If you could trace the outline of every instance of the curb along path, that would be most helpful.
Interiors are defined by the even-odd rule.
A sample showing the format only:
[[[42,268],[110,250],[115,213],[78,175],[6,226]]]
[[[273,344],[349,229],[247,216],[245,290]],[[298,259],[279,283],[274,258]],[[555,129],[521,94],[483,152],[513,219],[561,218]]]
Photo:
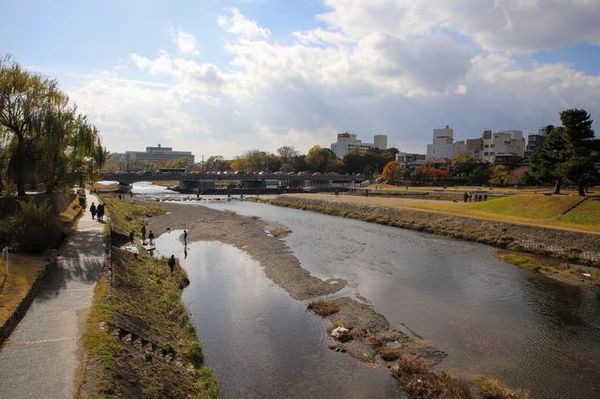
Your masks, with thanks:
[[[78,320],[85,315],[84,311],[91,306],[94,286],[100,274],[104,257],[103,224],[91,219],[90,212],[86,209],[78,222],[77,229],[68,240],[57,260],[57,266],[51,270],[26,314],[0,349],[0,398],[73,398],[76,371],[80,360],[78,354],[80,335],[79,326],[83,320]],[[88,193],[87,200],[87,208],[93,202],[98,204],[98,198]]]

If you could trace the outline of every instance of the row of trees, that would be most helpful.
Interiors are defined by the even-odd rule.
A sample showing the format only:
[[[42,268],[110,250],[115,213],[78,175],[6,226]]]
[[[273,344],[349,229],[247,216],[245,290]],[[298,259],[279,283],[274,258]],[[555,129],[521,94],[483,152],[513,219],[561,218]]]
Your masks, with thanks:
[[[86,179],[97,175],[107,158],[107,152],[101,143],[98,131],[70,102],[68,96],[58,88],[57,82],[38,74],[27,71],[9,57],[4,57],[0,62],[0,194],[5,188],[5,182],[10,186],[15,185],[19,196],[24,196],[26,183],[43,183],[49,193],[71,186],[76,183],[83,185]]]
[[[231,170],[238,171],[257,172],[261,171],[272,172],[280,171],[285,172],[298,172],[302,171],[326,173],[332,172],[343,173],[358,173],[375,174],[380,173],[386,163],[393,159],[398,151],[394,148],[383,150],[373,148],[362,154],[355,153],[347,154],[343,159],[339,159],[330,149],[314,146],[305,154],[301,154],[292,147],[286,146],[280,148],[274,153],[256,150],[251,150],[229,161],[220,156],[210,156],[204,164],[205,171],[224,171]]]

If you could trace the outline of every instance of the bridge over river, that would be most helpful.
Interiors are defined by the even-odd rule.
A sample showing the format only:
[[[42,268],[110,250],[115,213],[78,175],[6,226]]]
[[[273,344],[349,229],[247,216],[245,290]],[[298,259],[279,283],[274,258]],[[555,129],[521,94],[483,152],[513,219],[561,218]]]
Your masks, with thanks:
[[[273,173],[269,174],[229,173],[225,174],[209,173],[165,172],[116,172],[114,173],[103,173],[101,179],[107,181],[116,181],[125,188],[136,182],[147,181],[151,182],[164,181],[177,181],[179,190],[187,192],[200,192],[209,193],[214,191],[231,190],[243,192],[281,190],[299,191],[306,190],[330,190],[339,189],[344,190],[359,185],[369,179],[366,175],[311,174],[285,174]]]

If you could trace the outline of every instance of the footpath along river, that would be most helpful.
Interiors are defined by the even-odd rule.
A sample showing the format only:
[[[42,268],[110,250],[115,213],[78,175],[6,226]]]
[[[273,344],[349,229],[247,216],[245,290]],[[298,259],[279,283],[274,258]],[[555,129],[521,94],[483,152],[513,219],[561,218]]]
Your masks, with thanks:
[[[438,367],[471,379],[483,374],[498,377],[510,385],[529,389],[532,398],[600,398],[600,297],[590,289],[568,285],[494,259],[495,248],[392,227],[269,205],[234,201],[202,201],[201,205],[249,216],[256,216],[288,226],[292,232],[283,239],[306,269],[321,279],[340,278],[348,281],[348,286],[333,296],[351,296],[366,301],[387,318],[393,328],[407,327],[449,355]],[[165,254],[172,252],[181,257],[193,283],[184,292],[184,299],[195,321],[207,355],[207,365],[215,369],[227,398],[267,388],[268,397],[293,392],[293,398],[306,390],[306,396],[393,397],[399,395],[388,382],[393,381],[385,369],[364,369],[356,359],[340,360],[340,354],[328,351],[320,319],[304,311],[304,304],[293,300],[260,273],[249,271],[261,268],[241,250],[218,243],[191,243],[185,260],[182,245],[174,232],[160,237],[158,249]],[[272,364],[269,372],[248,370],[251,364]],[[230,334],[241,342],[229,347]],[[337,392],[337,386],[347,388]]]

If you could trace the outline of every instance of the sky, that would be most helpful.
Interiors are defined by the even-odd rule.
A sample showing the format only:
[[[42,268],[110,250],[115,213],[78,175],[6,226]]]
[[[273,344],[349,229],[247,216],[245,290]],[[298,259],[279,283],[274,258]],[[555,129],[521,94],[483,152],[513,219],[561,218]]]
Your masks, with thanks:
[[[138,150],[157,144],[192,151],[197,157],[219,155],[229,158],[252,149],[271,151],[288,144],[303,153],[314,145],[329,146],[340,132],[350,131],[371,142],[374,134],[388,134],[388,144],[404,151],[424,153],[434,128],[452,125],[456,139],[478,138],[483,130],[522,129],[526,135],[548,124],[559,124],[559,111],[581,107],[600,119],[600,0],[277,0],[187,1],[97,0],[0,0],[0,12],[5,17],[0,25],[0,54],[9,54],[28,69],[58,80],[73,102],[100,130],[104,143],[111,153]]]

